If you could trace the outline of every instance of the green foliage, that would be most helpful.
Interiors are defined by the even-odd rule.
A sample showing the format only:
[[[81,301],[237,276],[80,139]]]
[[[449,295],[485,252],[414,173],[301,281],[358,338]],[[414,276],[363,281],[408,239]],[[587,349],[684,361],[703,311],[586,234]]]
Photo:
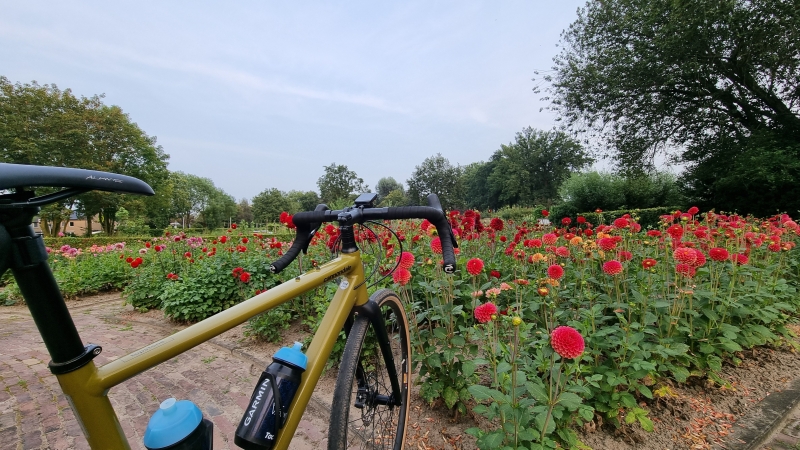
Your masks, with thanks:
[[[313,191],[289,191],[286,195],[293,203],[291,209],[287,209],[286,211],[292,214],[302,211],[313,211],[319,203],[323,202],[317,193]]]
[[[297,210],[301,207],[289,198],[285,193],[275,188],[271,188],[263,191],[254,197],[252,208],[255,220],[262,223],[271,222],[278,222],[281,212]]]
[[[800,210],[800,188],[796,182],[800,177],[800,143],[796,140],[782,140],[769,133],[758,133],[740,142],[730,142],[725,152],[714,153],[707,157],[701,159],[701,155],[694,156],[696,152],[690,153],[690,157],[697,162],[689,166],[682,176],[683,183],[686,187],[687,195],[696,200],[697,205],[702,208],[716,208],[721,211],[731,211],[759,216],[766,216],[780,212],[794,213]]]
[[[167,179],[167,156],[154,137],[147,136],[119,107],[103,105],[102,96],[76,98],[69,89],[61,91],[56,85],[22,84],[12,84],[6,77],[0,77],[0,146],[0,162],[41,165],[78,167],[128,175],[141,179],[155,187],[161,186]],[[90,219],[98,214],[106,234],[113,235],[116,211],[123,206],[135,209],[136,197],[104,192],[90,192],[71,199],[58,202],[43,210],[42,232],[55,234],[65,211],[77,205],[79,212]]]
[[[404,189],[402,183],[398,182],[392,177],[385,177],[380,179],[376,185],[376,191],[379,197],[379,202],[383,202],[392,192],[397,191],[404,195]]]
[[[349,170],[346,165],[337,165],[335,162],[328,166],[324,166],[325,173],[318,179],[317,183],[322,201],[327,204],[344,199],[350,199],[354,195],[367,192],[368,186],[364,184],[363,179],[358,177],[354,171]]]
[[[275,308],[250,319],[245,327],[245,336],[253,336],[269,342],[279,342],[282,337],[282,331],[286,329],[290,326],[292,318],[292,313],[288,307],[282,306]]]
[[[613,211],[635,209],[646,209],[660,207],[665,205],[684,204],[685,200],[679,191],[674,175],[664,172],[655,172],[651,174],[643,174],[624,176],[616,174],[597,172],[575,173],[563,183],[559,190],[563,203],[552,208],[553,216],[557,219],[574,216],[589,211],[600,209],[604,211]]]
[[[463,171],[461,167],[452,165],[448,159],[437,153],[437,155],[427,158],[419,165],[415,169],[411,177],[406,183],[408,187],[407,196],[412,204],[427,205],[427,195],[432,193],[437,194],[444,210],[460,208],[464,203],[464,195],[461,177]]]
[[[525,221],[529,223],[536,223],[538,219],[543,218],[542,211],[544,207],[519,207],[513,206],[511,207],[504,207],[494,213],[495,216],[507,220],[511,220],[518,223]]]
[[[408,198],[402,190],[393,190],[383,197],[378,206],[385,207],[393,207],[408,206]]]
[[[176,216],[183,217],[187,225],[211,229],[226,225],[237,213],[237,206],[234,198],[215,186],[212,180],[180,172],[174,172],[169,175],[172,188],[172,204],[171,209]]]
[[[800,55],[800,9],[795,1],[769,0],[757,2],[742,0],[715,2],[696,0],[676,2],[650,2],[638,0],[593,1],[580,10],[578,18],[562,35],[562,51],[555,59],[555,75],[543,77],[552,83],[551,96],[554,107],[569,128],[610,149],[624,170],[635,172],[652,167],[654,155],[663,152],[686,164],[702,166],[697,179],[711,190],[695,192],[699,199],[709,201],[714,197],[732,201],[745,191],[739,182],[766,185],[755,196],[765,207],[759,211],[796,210],[796,195],[763,196],[764,191],[779,194],[781,185],[796,173],[796,144],[800,138],[800,110],[798,106]],[[769,140],[793,144],[788,158],[781,157],[789,147],[785,144],[750,147],[750,140],[760,135],[769,136]],[[728,179],[717,183],[713,178],[718,175]],[[719,209],[730,205],[713,204]],[[761,171],[759,163],[768,163]],[[729,169],[736,169],[726,178]],[[782,162],[792,167],[780,167]]]
[[[577,217],[581,216],[585,218],[587,222],[596,225],[602,224],[608,225],[616,218],[629,214],[633,220],[645,229],[650,228],[657,229],[663,223],[661,217],[665,215],[670,215],[679,210],[679,207],[665,207],[642,209],[624,209],[612,211],[606,211],[596,212],[596,211],[573,214],[564,214],[560,207],[556,207],[551,213],[551,218],[560,223],[561,218],[569,217],[574,225],[577,223]]]
[[[494,166],[487,182],[490,189],[496,192],[501,205],[515,205],[532,206],[536,204],[552,204],[558,200],[558,186],[574,172],[584,168],[593,161],[578,143],[562,132],[535,130],[529,127],[517,133],[515,142],[508,145],[501,145],[501,149],[495,152],[492,158]]]

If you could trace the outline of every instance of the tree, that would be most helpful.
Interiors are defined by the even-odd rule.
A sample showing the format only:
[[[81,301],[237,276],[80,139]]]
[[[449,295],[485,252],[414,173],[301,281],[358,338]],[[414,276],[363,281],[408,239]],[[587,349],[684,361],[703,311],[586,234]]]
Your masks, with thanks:
[[[363,179],[359,178],[355,172],[349,170],[347,166],[333,163],[328,166],[324,166],[325,174],[318,179],[317,184],[319,188],[322,201],[326,203],[332,203],[339,200],[350,199],[352,195],[368,191],[368,186],[363,184]]]
[[[563,50],[555,60],[555,74],[549,78],[554,107],[574,132],[586,131],[599,142],[610,143],[621,169],[627,172],[646,171],[657,154],[663,152],[689,167],[681,180],[695,201],[708,207],[758,214],[800,210],[800,201],[790,180],[800,178],[800,146],[796,145],[800,139],[800,6],[796,0],[747,0],[656,2],[637,0],[590,1],[562,37]]]
[[[55,85],[13,84],[5,77],[0,77],[0,162],[41,165],[76,167],[119,173],[139,178],[157,189],[167,180],[167,156],[154,137],[147,136],[119,107],[103,105],[101,96],[76,98],[69,89],[61,91]],[[90,230],[92,217],[98,215],[105,231],[111,235],[114,231],[116,211],[135,197],[104,192],[89,192],[78,197],[78,207],[85,213]],[[69,201],[59,202],[60,207],[71,209]],[[43,230],[57,227],[42,226]]]
[[[271,188],[263,191],[257,195],[252,200],[252,204],[253,214],[256,222],[263,223],[278,222],[281,212],[293,210],[297,205],[283,192],[275,188]]]
[[[578,19],[562,35],[562,52],[555,59],[555,74],[544,79],[552,82],[551,92],[554,108],[574,131],[585,131],[611,144],[623,169],[635,170],[652,166],[653,156],[663,151],[690,164],[700,164],[713,154],[734,151],[753,133],[768,133],[785,141],[800,141],[800,8],[796,0],[730,0],[714,2],[700,0],[666,1],[629,0],[592,0],[580,11]]]
[[[403,185],[392,177],[382,177],[376,185],[376,190],[379,197],[379,201],[383,201],[391,192],[396,191],[400,191],[400,193],[404,193]]]
[[[315,209],[317,205],[322,202],[318,194],[313,191],[297,191],[293,190],[288,192],[286,195],[293,204],[292,208],[286,211],[293,213],[301,211],[310,211]]]
[[[194,223],[205,228],[214,228],[219,227],[228,222],[236,215],[237,210],[235,200],[221,189],[217,188],[210,179],[180,172],[172,172],[170,176],[173,194],[172,210],[176,216],[182,217],[187,226]]]
[[[243,198],[237,205],[237,212],[235,218],[236,222],[243,223],[250,223],[254,221],[254,217],[250,203],[247,198]]]
[[[437,153],[437,155],[427,158],[416,168],[411,177],[407,182],[408,188],[407,196],[412,203],[419,205],[426,205],[426,198],[429,193],[436,193],[444,209],[453,209],[462,207],[464,203],[463,196],[463,187],[461,178],[462,170],[459,166],[452,165],[448,159]]]
[[[408,206],[408,199],[404,192],[399,189],[397,189],[390,192],[385,196],[381,198],[383,199],[379,202],[379,206],[384,207],[393,207]]]
[[[488,180],[490,191],[497,194],[499,202],[504,206],[518,205],[523,206],[532,206],[538,204],[550,205],[558,200],[558,187],[571,173],[581,170],[592,162],[582,147],[562,131],[540,131],[528,127],[517,133],[515,142],[502,146],[492,157],[493,167]]]
[[[502,205],[499,198],[500,192],[495,191],[493,186],[489,185],[489,179],[496,165],[493,157],[489,162],[478,162],[467,165],[463,170],[462,179],[462,183],[464,187],[466,207],[478,209],[499,209]]]

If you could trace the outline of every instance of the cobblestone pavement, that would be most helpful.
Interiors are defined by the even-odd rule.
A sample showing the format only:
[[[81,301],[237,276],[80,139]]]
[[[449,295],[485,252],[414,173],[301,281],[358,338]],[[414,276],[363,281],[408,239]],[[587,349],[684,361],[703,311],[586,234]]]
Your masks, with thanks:
[[[226,346],[224,342],[211,340],[112,389],[109,395],[132,449],[144,449],[142,440],[149,418],[163,400],[170,397],[192,400],[214,424],[214,449],[236,449],[232,437],[267,358],[261,361]],[[56,380],[47,367],[50,358],[27,309],[15,306],[0,308],[0,449],[89,449],[79,425]],[[69,307],[84,343],[93,343],[103,346],[103,353],[94,360],[99,366],[168,335],[179,328],[162,321],[151,323],[136,320],[137,315],[125,315],[131,309],[123,305],[119,297],[107,296],[97,301],[69,302]],[[308,449],[324,447],[329,414],[324,403],[315,395],[298,428],[291,448]]]

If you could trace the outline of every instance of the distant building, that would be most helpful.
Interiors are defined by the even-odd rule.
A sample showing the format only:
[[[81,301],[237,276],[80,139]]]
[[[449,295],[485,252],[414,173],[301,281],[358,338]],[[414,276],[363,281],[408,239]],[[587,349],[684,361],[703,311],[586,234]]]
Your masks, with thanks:
[[[79,218],[74,211],[70,216],[70,217],[66,225],[66,229],[63,228],[64,224],[62,223],[62,230],[67,235],[73,234],[76,236],[84,236],[87,228],[87,222],[85,218]],[[95,216],[92,221],[92,234],[98,232],[102,232],[102,227],[97,216]],[[33,221],[34,231],[39,234],[43,234],[40,226],[40,220],[38,216]]]

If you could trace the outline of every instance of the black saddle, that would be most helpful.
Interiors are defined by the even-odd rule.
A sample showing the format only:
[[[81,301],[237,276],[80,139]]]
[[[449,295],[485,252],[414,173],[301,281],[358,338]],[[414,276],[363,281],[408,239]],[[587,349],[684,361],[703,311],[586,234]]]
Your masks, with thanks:
[[[83,192],[93,190],[146,195],[154,195],[152,188],[146,183],[134,177],[98,171],[72,168],[0,163],[0,190],[13,188],[36,187],[61,187]]]

